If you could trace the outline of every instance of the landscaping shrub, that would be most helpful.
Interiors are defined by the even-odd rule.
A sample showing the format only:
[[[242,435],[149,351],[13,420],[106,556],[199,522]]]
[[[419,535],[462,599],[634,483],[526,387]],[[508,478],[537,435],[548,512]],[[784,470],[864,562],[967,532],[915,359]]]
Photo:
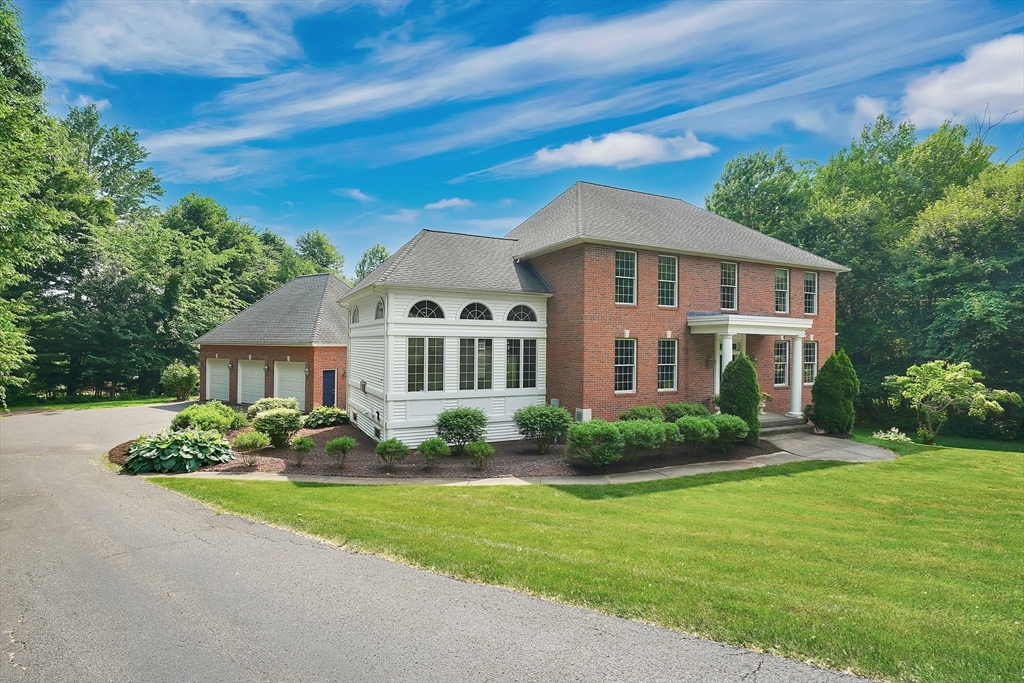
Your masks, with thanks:
[[[482,470],[487,459],[494,455],[495,449],[485,441],[481,440],[467,444],[465,448],[466,452],[475,460],[475,466],[477,470]]]
[[[311,411],[304,421],[304,426],[311,429],[348,424],[349,420],[347,413],[343,410],[333,407],[320,406]]]
[[[755,367],[747,356],[741,354],[728,364],[723,373],[721,381],[721,391],[717,403],[722,412],[742,418],[748,424],[747,441],[755,444],[759,441],[760,425],[758,406],[761,396]]]
[[[290,445],[296,456],[296,466],[302,467],[304,461],[305,455],[313,449],[315,445],[313,439],[307,436],[300,436],[292,439]]]
[[[627,420],[614,423],[623,438],[624,444],[623,457],[630,462],[636,462],[642,455],[652,453],[660,449],[665,442],[666,438],[665,423],[660,420]]]
[[[845,433],[850,431],[854,425],[856,415],[853,401],[860,390],[860,384],[851,361],[844,350],[840,349],[830,356],[823,365],[818,374],[812,387],[811,415],[815,426],[829,433]]]
[[[429,467],[433,467],[434,460],[438,458],[450,455],[450,449],[447,443],[442,439],[437,437],[433,437],[421,443],[418,450],[427,461]]]
[[[710,418],[687,416],[680,418],[677,422],[684,447],[689,455],[694,456],[706,445],[719,437],[717,429]]]
[[[160,381],[166,392],[172,394],[179,400],[185,400],[189,398],[197,387],[200,377],[200,372],[198,368],[190,365],[186,365],[179,361],[175,361],[166,367],[161,375]]]
[[[326,443],[325,448],[327,454],[339,468],[344,468],[347,453],[358,446],[358,442],[354,438],[347,436],[343,436],[331,440]]]
[[[669,423],[675,423],[679,418],[687,416],[704,417],[710,417],[711,413],[707,406],[701,403],[679,402],[666,404],[663,409],[665,421]]]
[[[634,421],[638,420],[651,421],[663,421],[664,417],[663,413],[658,407],[651,405],[634,406],[621,413],[619,417],[619,421]]]
[[[577,459],[591,465],[600,470],[622,458],[625,444],[622,434],[615,425],[598,419],[574,424],[569,428],[567,439],[567,453],[569,457]]]
[[[724,453],[746,437],[749,429],[747,424],[743,419],[733,415],[722,413],[723,414],[714,415],[709,418],[711,422],[716,428],[718,433],[716,443],[719,450]]]
[[[248,420],[253,420],[256,415],[264,411],[281,408],[286,408],[294,410],[299,410],[298,400],[294,398],[286,398],[267,397],[258,400],[248,408],[247,413]]]
[[[435,428],[439,437],[454,448],[456,452],[463,453],[466,444],[482,440],[487,423],[487,417],[481,409],[464,407],[447,410],[439,414],[435,423]]]
[[[526,439],[534,442],[541,454],[547,453],[550,446],[564,439],[572,422],[572,418],[569,412],[564,408],[548,405],[538,405],[521,408],[514,413],[513,418],[519,432]]]
[[[230,444],[221,433],[211,430],[184,429],[174,431],[168,430],[152,435],[145,435],[136,440],[130,448],[124,467],[135,474],[152,472],[163,473],[197,471],[202,465],[211,465],[230,461],[234,459]]]
[[[379,442],[377,445],[375,451],[383,460],[388,471],[393,470],[394,463],[404,460],[409,454],[410,450],[406,445],[396,438],[392,438]]]
[[[203,404],[194,404],[177,413],[171,421],[171,428],[176,429],[194,428],[201,430],[215,430],[223,434],[232,429],[237,429],[247,425],[245,415],[218,401],[214,400]]]
[[[252,467],[258,464],[259,456],[259,451],[270,445],[270,439],[267,435],[257,431],[253,431],[240,434],[231,442],[232,450],[238,453],[247,455],[246,463]]]
[[[678,425],[674,422],[665,422],[661,424],[665,434],[665,439],[660,450],[662,455],[669,455],[677,445],[681,443],[682,439]]]
[[[283,446],[287,443],[290,437],[302,427],[301,413],[297,409],[285,408],[273,408],[256,414],[253,420],[253,427],[258,431],[268,435],[275,448]]]

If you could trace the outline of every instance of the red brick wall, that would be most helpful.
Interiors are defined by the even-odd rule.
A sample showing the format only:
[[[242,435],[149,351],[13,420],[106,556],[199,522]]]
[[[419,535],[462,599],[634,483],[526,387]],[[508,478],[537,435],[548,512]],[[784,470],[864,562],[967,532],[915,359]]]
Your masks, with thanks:
[[[199,391],[201,400],[206,400],[206,359],[217,357],[231,361],[229,389],[231,403],[238,404],[238,360],[264,360],[269,368],[265,373],[265,396],[274,396],[274,361],[281,361],[304,362],[310,365],[310,372],[306,379],[306,409],[310,410],[322,404],[322,370],[335,368],[337,380],[336,405],[342,408],[346,402],[346,387],[343,375],[346,368],[347,348],[338,346],[320,346],[316,347],[302,346],[253,346],[203,345],[200,349],[200,380]]]
[[[584,280],[584,245],[579,245],[534,259],[530,262],[547,282],[555,293],[547,302],[547,399],[556,398],[571,411],[583,405],[583,356],[581,351],[584,347],[583,328],[584,311],[583,306],[586,288]]]

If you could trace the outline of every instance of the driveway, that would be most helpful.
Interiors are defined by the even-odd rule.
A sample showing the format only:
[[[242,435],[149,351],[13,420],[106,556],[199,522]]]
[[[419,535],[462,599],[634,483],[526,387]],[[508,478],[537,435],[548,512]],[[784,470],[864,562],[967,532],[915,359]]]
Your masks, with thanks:
[[[853,681],[861,679],[499,589],[457,581],[375,557],[353,554],[285,531],[223,515],[138,478],[114,475],[98,462],[103,451],[140,433],[165,427],[181,404],[21,415],[0,419],[0,627],[4,652],[0,681],[80,682],[301,681]]]

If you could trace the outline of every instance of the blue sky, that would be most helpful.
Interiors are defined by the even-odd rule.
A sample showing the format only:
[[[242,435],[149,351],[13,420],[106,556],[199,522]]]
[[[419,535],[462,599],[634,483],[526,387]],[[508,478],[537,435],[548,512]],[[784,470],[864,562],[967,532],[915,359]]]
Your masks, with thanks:
[[[50,82],[51,109],[62,116],[69,106],[97,102],[108,124],[125,124],[138,131],[166,188],[165,205],[192,190],[213,196],[234,214],[290,238],[319,225],[346,254],[349,274],[363,249],[377,241],[394,250],[422,227],[501,236],[578,179],[674,196],[700,205],[728,159],[738,153],[782,145],[793,158],[823,160],[881,112],[913,120],[925,134],[947,118],[972,122],[987,111],[1006,121],[989,135],[1001,159],[1017,149],[1024,134],[1024,4],[1017,2],[615,2],[276,2],[253,0],[149,2],[20,2],[33,54]]]

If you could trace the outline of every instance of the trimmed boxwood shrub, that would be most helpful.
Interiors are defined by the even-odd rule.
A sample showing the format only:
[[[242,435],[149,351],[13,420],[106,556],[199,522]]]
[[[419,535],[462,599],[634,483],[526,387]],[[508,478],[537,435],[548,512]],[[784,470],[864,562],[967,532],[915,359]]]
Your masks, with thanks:
[[[154,472],[158,473],[191,472],[198,470],[202,465],[211,465],[230,461],[234,459],[230,444],[222,434],[214,430],[185,429],[176,431],[166,430],[156,434],[142,436],[133,443],[129,450],[125,464],[125,468],[135,474]]]
[[[453,447],[456,452],[464,453],[466,444],[482,440],[487,424],[487,417],[482,410],[475,408],[462,407],[444,411],[439,414],[435,423],[436,432],[440,438]]]
[[[376,447],[375,452],[381,457],[385,464],[385,468],[389,471],[393,470],[394,464],[403,460],[409,455],[410,449],[402,442],[396,438],[391,438],[378,443]]]
[[[636,462],[642,455],[651,454],[660,449],[665,442],[666,438],[665,423],[660,420],[627,420],[614,423],[623,437],[624,445],[623,457],[630,462]]]
[[[292,439],[290,445],[296,456],[296,467],[302,467],[304,461],[305,455],[313,449],[315,445],[314,441],[311,437],[305,436],[300,436]]]
[[[815,426],[829,433],[845,433],[850,431],[854,425],[855,418],[854,399],[860,391],[860,383],[852,363],[844,350],[840,349],[828,358],[819,372],[812,387],[812,401],[809,419],[813,420]]]
[[[215,400],[206,403],[190,405],[175,415],[171,422],[171,428],[176,429],[194,428],[201,430],[215,430],[223,434],[232,429],[236,429],[246,426],[247,422],[244,414]]]
[[[331,440],[326,443],[325,448],[327,454],[339,468],[344,467],[347,453],[357,447],[358,443],[354,438],[347,436],[343,436]]]
[[[680,434],[679,426],[674,422],[666,422],[662,423],[665,434],[665,439],[661,449],[661,455],[669,455],[675,448],[678,444],[682,443],[682,438]]]
[[[625,444],[622,434],[615,425],[598,419],[587,422],[573,424],[568,431],[567,442],[568,446],[567,453],[570,458],[576,459],[593,466],[599,470],[603,469],[608,465],[618,461],[622,458]]]
[[[745,355],[741,354],[728,364],[723,373],[721,381],[721,391],[717,403],[722,412],[742,418],[748,425],[747,441],[755,444],[759,441],[760,423],[758,408],[761,398],[756,369],[750,359]]]
[[[467,444],[465,448],[466,452],[475,460],[475,466],[477,470],[482,470],[487,459],[494,455],[495,449],[485,441],[481,440]]]
[[[174,395],[179,400],[186,400],[197,387],[200,377],[200,372],[197,367],[184,364],[180,361],[175,361],[166,367],[161,375],[160,381],[166,391]]]
[[[679,418],[686,416],[705,417],[710,417],[711,413],[707,406],[701,403],[681,402],[666,404],[663,409],[665,422],[675,423]]]
[[[347,413],[343,410],[333,407],[321,406],[316,408],[307,415],[304,422],[305,427],[312,429],[348,424],[349,420]]]
[[[689,455],[694,456],[707,444],[718,438],[718,430],[709,418],[687,416],[680,418],[677,422],[684,447]]]
[[[723,413],[723,414],[714,415],[709,418],[712,424],[716,427],[718,433],[716,444],[719,450],[724,453],[746,437],[749,428],[747,424],[743,419],[736,416]]]
[[[438,458],[450,455],[450,449],[447,443],[442,439],[437,437],[433,437],[422,442],[418,448],[418,450],[426,460],[429,467],[433,467],[434,460]]]
[[[299,410],[298,400],[294,398],[287,398],[268,397],[259,399],[247,409],[247,416],[249,420],[253,420],[256,415],[262,412],[273,409],[284,408]]]
[[[651,421],[663,421],[664,417],[663,413],[658,407],[651,405],[645,405],[643,406],[634,406],[621,413],[619,417],[619,421],[634,421],[638,420]]]
[[[536,405],[522,408],[516,411],[512,417],[520,434],[526,439],[534,442],[541,454],[547,453],[551,445],[557,443],[565,438],[572,423],[572,417],[566,409],[549,405]]]
[[[295,432],[302,428],[301,414],[297,409],[285,408],[275,408],[260,412],[253,418],[253,426],[256,430],[268,435],[275,448],[284,446]]]

